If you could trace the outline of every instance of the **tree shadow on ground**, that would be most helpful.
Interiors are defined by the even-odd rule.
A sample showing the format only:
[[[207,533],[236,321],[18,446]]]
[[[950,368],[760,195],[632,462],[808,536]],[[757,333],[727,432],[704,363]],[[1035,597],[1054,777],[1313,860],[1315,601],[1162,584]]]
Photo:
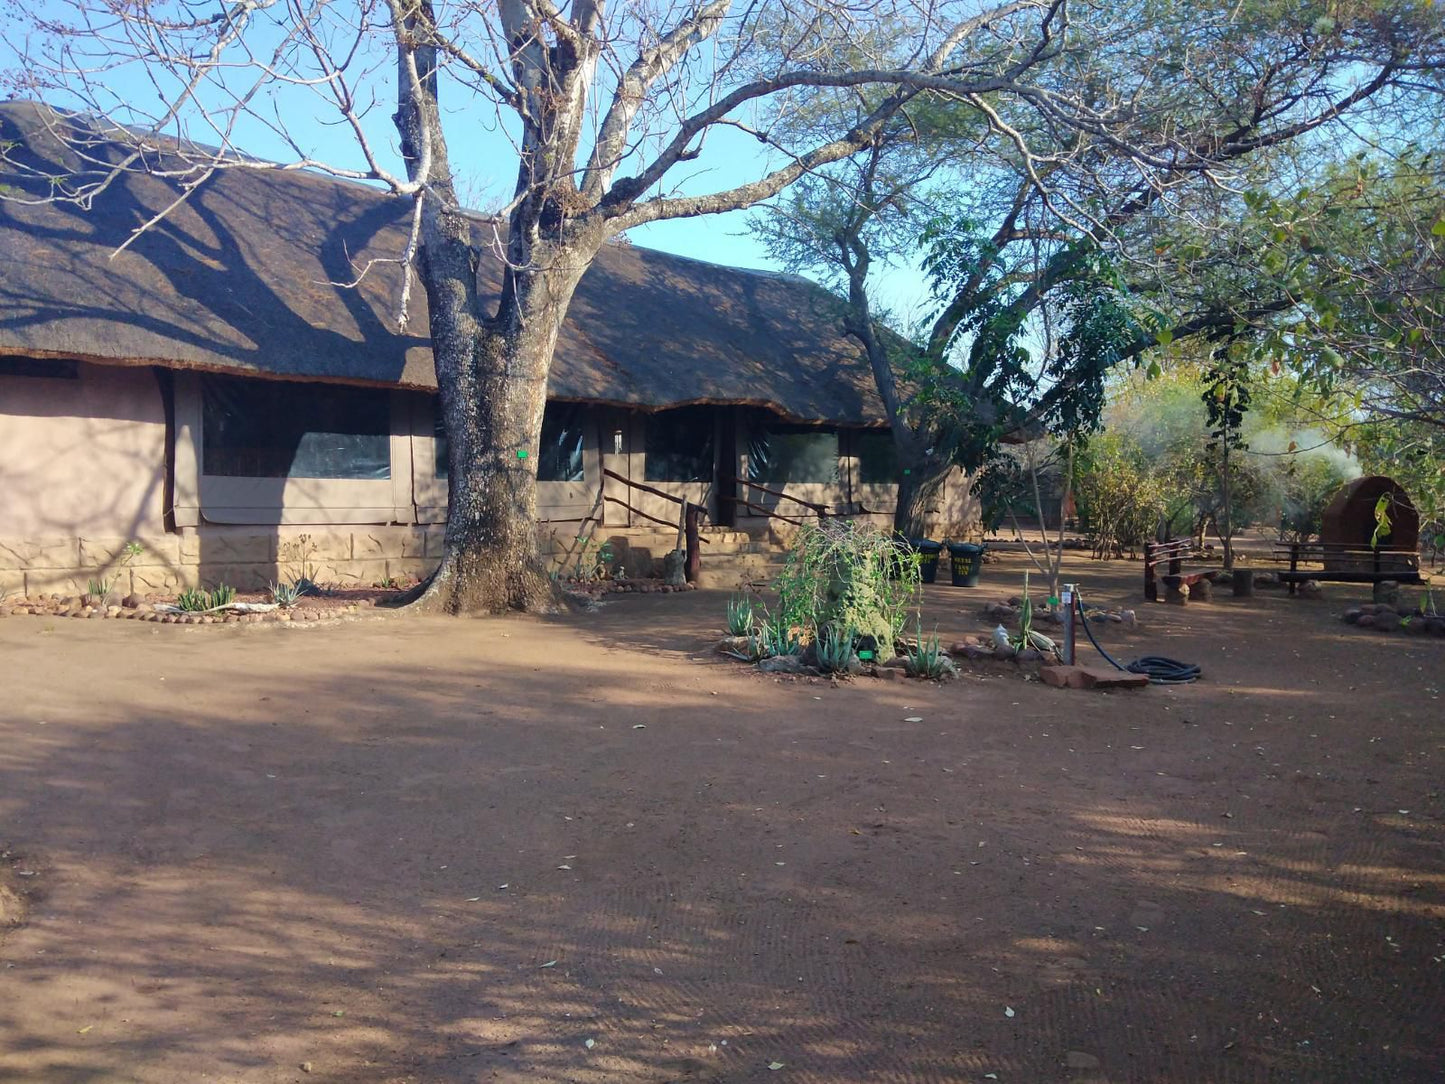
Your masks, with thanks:
[[[42,886],[30,923],[0,948],[0,1068],[46,1080],[285,1079],[384,1080],[771,1080],[774,1060],[802,1081],[1000,1079],[1106,1081],[1437,1079],[1444,884],[1437,797],[1420,803],[1439,736],[1418,717],[1375,717],[1391,748],[1379,762],[1353,711],[1309,721],[1335,748],[1251,701],[1222,719],[1197,710],[1233,696],[1227,686],[1159,695],[1140,718],[1111,696],[1080,700],[1024,683],[909,688],[782,686],[622,649],[663,635],[654,627],[632,630],[621,609],[585,631],[537,622],[389,622],[314,631],[115,628],[109,658],[87,653],[107,630],[58,631],[43,651],[79,650],[86,668],[64,683],[28,672],[40,649],[21,650],[0,769],[0,821]]]

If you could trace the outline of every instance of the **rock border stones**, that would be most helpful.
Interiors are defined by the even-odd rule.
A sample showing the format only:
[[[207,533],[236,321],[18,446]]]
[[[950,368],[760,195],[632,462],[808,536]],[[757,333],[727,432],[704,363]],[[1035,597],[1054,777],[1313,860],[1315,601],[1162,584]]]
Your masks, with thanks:
[[[173,625],[218,625],[303,624],[330,622],[351,618],[375,605],[372,599],[366,599],[340,606],[317,608],[304,607],[247,613],[185,614],[159,613],[154,606],[165,599],[159,596],[127,596],[120,605],[94,605],[76,596],[28,596],[0,602],[0,617],[25,615],[58,618],[127,620]]]
[[[1445,616],[1421,613],[1419,609],[1403,605],[1393,605],[1386,603],[1368,603],[1345,610],[1341,616],[1343,623],[1360,628],[1422,636],[1445,637]]]

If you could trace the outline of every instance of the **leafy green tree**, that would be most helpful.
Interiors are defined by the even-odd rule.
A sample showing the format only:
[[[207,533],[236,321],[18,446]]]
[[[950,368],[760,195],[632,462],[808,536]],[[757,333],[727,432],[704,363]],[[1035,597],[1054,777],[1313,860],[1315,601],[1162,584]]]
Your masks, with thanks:
[[[846,329],[866,347],[906,471],[894,520],[901,531],[917,532],[929,496],[952,465],[978,470],[995,457],[1000,440],[1010,432],[1085,429],[1094,424],[1108,367],[1189,335],[1231,335],[1239,322],[1290,302],[1231,294],[1231,303],[1179,306],[1165,296],[1146,313],[1114,269],[1128,264],[1131,288],[1141,249],[1224,172],[1247,166],[1265,175],[1294,142],[1354,112],[1367,112],[1381,94],[1397,106],[1406,91],[1390,77],[1372,78],[1343,56],[1381,34],[1414,77],[1438,69],[1439,23],[1425,6],[1363,3],[1342,12],[1335,4],[1252,2],[1232,6],[1224,19],[1193,5],[1146,3],[1119,7],[1132,22],[1126,36],[1093,39],[1090,49],[1057,55],[1040,77],[1084,100],[1087,111],[1124,110],[1132,119],[1126,140],[1099,129],[1061,131],[1050,120],[1002,100],[923,96],[879,134],[867,155],[804,180],[791,201],[762,229],[777,256],[794,269],[810,269],[841,285],[850,303]],[[870,274],[913,253],[908,226],[922,236],[937,307],[926,326],[903,344],[881,332],[869,292]],[[1037,351],[1038,325],[1051,312],[1062,330],[1057,352]],[[836,97],[826,103],[846,115],[866,116],[868,99]]]
[[[1090,440],[1078,456],[1076,498],[1081,524],[1093,539],[1094,558],[1106,559],[1122,555],[1125,550],[1134,551],[1154,535],[1158,524],[1167,507],[1166,483],[1161,473],[1155,469],[1141,445],[1126,432],[1105,432]]]

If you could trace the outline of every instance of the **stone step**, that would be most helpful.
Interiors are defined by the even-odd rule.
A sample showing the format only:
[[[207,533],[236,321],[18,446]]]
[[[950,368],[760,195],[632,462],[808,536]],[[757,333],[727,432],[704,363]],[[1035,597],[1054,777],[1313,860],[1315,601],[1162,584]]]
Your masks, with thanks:
[[[779,553],[739,553],[727,555],[704,555],[700,571],[699,586],[706,588],[733,590],[751,583],[769,583],[774,579],[783,566],[783,556]]]

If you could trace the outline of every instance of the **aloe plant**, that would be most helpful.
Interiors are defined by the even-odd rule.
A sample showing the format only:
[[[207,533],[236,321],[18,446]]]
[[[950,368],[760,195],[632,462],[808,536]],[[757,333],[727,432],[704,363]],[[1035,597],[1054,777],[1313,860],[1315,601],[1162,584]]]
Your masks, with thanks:
[[[776,614],[766,614],[757,638],[763,657],[795,655],[801,653],[802,645],[796,637],[785,613],[781,610]]]
[[[847,673],[855,657],[854,646],[856,637],[852,630],[841,630],[829,625],[821,631],[815,641],[814,647],[820,669],[827,673]]]
[[[1024,590],[1019,612],[1019,635],[1012,640],[1013,647],[1020,650],[1031,648],[1060,658],[1060,651],[1056,643],[1048,637],[1034,630],[1032,626],[1034,610],[1029,587],[1029,572],[1024,572]]]
[[[290,608],[302,597],[303,591],[296,581],[284,582],[270,582],[269,589],[273,603],[284,608]]]
[[[179,594],[176,601],[177,607],[183,611],[190,612],[198,612],[209,609],[209,595],[204,590],[189,588]]]
[[[727,604],[727,627],[729,635],[736,637],[751,636],[756,630],[758,622],[753,599],[745,594],[734,594]]]
[[[954,666],[951,658],[942,648],[936,631],[926,639],[922,633],[920,620],[917,627],[917,634],[913,643],[908,646],[905,659],[908,672],[914,676],[930,679],[936,679],[954,671]]]

